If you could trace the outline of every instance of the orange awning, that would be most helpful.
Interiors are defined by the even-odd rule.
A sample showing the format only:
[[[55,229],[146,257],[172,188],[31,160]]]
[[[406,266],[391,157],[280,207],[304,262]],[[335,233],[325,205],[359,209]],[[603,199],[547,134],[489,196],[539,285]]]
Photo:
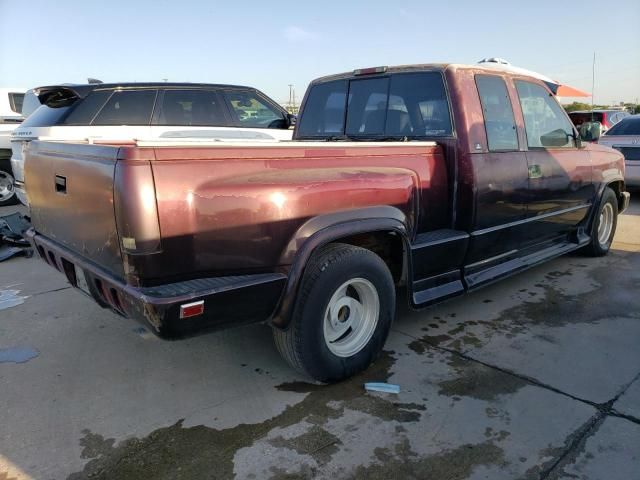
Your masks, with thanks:
[[[556,94],[557,96],[566,97],[590,97],[591,94],[569,86],[565,85],[559,85]]]

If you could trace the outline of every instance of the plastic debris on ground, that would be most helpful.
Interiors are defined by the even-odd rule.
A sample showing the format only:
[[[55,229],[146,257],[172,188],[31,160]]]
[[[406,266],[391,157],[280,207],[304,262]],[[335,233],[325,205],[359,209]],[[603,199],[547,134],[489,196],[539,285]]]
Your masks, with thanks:
[[[399,394],[400,390],[399,385],[384,383],[374,382],[364,383],[365,390],[369,391],[373,391],[387,393]]]
[[[19,213],[12,214],[0,217],[0,262],[16,256],[23,255],[29,257],[32,255],[32,250],[28,241],[24,238],[24,234],[31,226],[29,218]]]

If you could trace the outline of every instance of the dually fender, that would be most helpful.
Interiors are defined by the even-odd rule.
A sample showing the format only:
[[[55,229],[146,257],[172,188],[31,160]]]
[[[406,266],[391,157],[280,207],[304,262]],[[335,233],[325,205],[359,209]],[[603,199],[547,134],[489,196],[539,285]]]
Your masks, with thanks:
[[[404,251],[403,255],[406,266],[410,269],[410,255],[408,255],[412,226],[404,212],[393,206],[375,206],[343,211],[317,216],[307,221],[298,229],[289,242],[281,257],[280,265],[290,265],[288,272],[288,278],[281,298],[270,321],[271,325],[277,328],[286,329],[292,317],[296,296],[302,280],[306,266],[310,258],[317,249],[329,243],[354,235],[366,233],[387,231],[396,233],[403,241]]]

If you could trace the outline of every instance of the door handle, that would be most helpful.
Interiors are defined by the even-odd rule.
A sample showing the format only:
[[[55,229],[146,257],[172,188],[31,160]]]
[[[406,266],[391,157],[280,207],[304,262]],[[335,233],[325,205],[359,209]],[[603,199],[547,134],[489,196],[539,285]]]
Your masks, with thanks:
[[[529,165],[528,168],[528,177],[531,179],[535,179],[540,178],[542,177],[542,173],[540,165]]]
[[[57,193],[66,194],[67,190],[66,177],[59,175],[55,175],[55,189]]]

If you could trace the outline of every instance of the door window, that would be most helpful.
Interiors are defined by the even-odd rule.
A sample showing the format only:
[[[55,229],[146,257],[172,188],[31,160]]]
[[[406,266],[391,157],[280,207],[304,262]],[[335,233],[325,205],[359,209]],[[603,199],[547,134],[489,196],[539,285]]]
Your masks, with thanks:
[[[228,126],[222,105],[221,100],[216,92],[203,90],[166,90],[157,108],[158,112],[154,117],[154,124],[158,125],[175,126]]]
[[[240,126],[252,128],[288,128],[282,112],[270,105],[256,94],[252,92],[231,92],[227,91],[225,95],[233,114],[235,115]]]
[[[92,125],[149,125],[156,95],[156,90],[123,90],[125,91],[115,91],[106,104],[94,120]]]
[[[517,132],[511,103],[505,83],[501,77],[485,75],[476,75],[476,82],[483,110],[485,128],[486,132],[489,150],[494,151],[517,150],[518,146]]]
[[[540,85],[525,81],[516,80],[515,83],[524,118],[528,148],[570,148],[575,147],[572,124],[568,119],[564,111],[555,99],[552,94]]]

